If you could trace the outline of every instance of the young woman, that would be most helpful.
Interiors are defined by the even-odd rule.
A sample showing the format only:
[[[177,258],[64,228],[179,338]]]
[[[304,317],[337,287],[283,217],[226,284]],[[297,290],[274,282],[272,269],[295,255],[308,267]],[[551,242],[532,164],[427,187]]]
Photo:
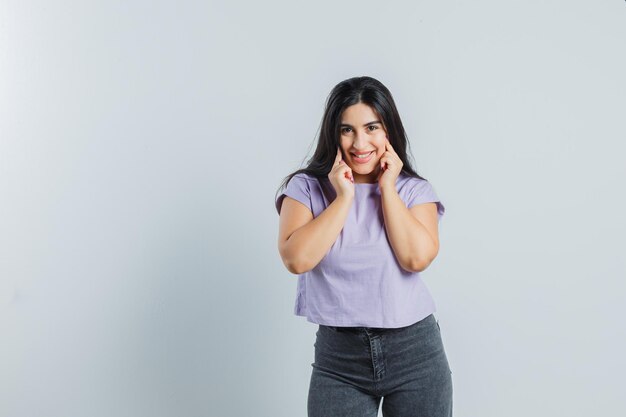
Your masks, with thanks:
[[[320,326],[316,333],[315,354],[308,396],[308,416],[377,416],[380,400],[385,417],[421,416],[434,417],[452,416],[452,379],[438,324],[434,316],[435,304],[420,275],[433,261],[439,250],[438,223],[445,210],[430,183],[415,172],[407,158],[408,141],[391,93],[382,83],[370,77],[355,77],[339,83],[331,92],[327,100],[316,150],[307,167],[290,174],[283,183],[286,187],[276,200],[276,208],[280,216],[278,244],[279,253],[287,270],[299,276],[294,313]]]

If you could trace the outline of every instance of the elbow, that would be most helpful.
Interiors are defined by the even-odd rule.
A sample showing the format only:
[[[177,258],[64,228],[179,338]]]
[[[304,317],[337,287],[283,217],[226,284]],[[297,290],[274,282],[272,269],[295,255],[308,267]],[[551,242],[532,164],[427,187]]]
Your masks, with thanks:
[[[426,269],[429,266],[423,262],[413,261],[414,262],[409,262],[402,265],[403,269],[404,269],[409,272],[417,273],[421,272]]]
[[[292,260],[286,261],[284,260],[283,262],[286,268],[290,273],[295,274],[299,274],[303,273],[303,269],[301,265],[297,262]]]
[[[285,262],[285,265],[289,272],[299,275],[309,271],[311,268],[305,263],[301,261],[291,261],[289,262]]]
[[[417,273],[424,271],[431,264],[433,259],[415,258],[417,259],[410,259],[401,264],[404,269],[410,272]]]
[[[402,267],[410,272],[421,272],[428,268],[434,260],[438,254],[439,248],[438,241],[431,253],[421,257],[413,257],[406,260],[402,265]]]
[[[301,274],[306,272],[304,262],[297,256],[290,249],[286,241],[279,243],[278,250],[283,264],[290,273],[295,274]]]
[[[285,266],[287,270],[293,274],[297,274],[298,275],[307,272],[312,269],[308,263],[303,259],[295,257],[283,256],[282,259]]]

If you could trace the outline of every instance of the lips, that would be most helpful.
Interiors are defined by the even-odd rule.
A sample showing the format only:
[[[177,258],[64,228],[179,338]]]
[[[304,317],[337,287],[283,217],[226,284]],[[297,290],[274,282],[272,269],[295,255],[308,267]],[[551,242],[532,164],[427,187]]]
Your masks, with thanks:
[[[357,157],[356,154],[352,153],[351,152],[352,158],[352,160],[356,163],[362,164],[366,163],[370,161],[375,152],[373,151],[370,152],[362,155],[366,155],[368,156],[361,157]]]
[[[359,156],[368,155],[372,152],[375,152],[373,151],[368,151],[370,152],[366,152],[350,153],[353,155]]]

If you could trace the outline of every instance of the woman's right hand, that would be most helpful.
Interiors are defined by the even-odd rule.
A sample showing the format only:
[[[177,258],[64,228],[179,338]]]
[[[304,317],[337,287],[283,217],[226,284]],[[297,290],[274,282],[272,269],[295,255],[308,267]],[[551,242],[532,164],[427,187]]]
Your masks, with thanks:
[[[343,161],[340,148],[338,146],[336,157],[328,177],[338,196],[344,196],[352,198],[354,197],[354,182],[351,168]]]

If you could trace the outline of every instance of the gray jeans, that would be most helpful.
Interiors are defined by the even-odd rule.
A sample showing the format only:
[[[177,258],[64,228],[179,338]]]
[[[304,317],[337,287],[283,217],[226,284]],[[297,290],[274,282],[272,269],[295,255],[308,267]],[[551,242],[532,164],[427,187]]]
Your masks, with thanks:
[[[451,373],[443,345],[439,325],[433,314],[425,318],[409,326],[394,329],[359,327],[337,327],[321,325],[316,333],[315,356],[311,377],[307,405],[309,417],[376,417],[381,400],[383,417],[452,417],[452,399],[453,393]]]

